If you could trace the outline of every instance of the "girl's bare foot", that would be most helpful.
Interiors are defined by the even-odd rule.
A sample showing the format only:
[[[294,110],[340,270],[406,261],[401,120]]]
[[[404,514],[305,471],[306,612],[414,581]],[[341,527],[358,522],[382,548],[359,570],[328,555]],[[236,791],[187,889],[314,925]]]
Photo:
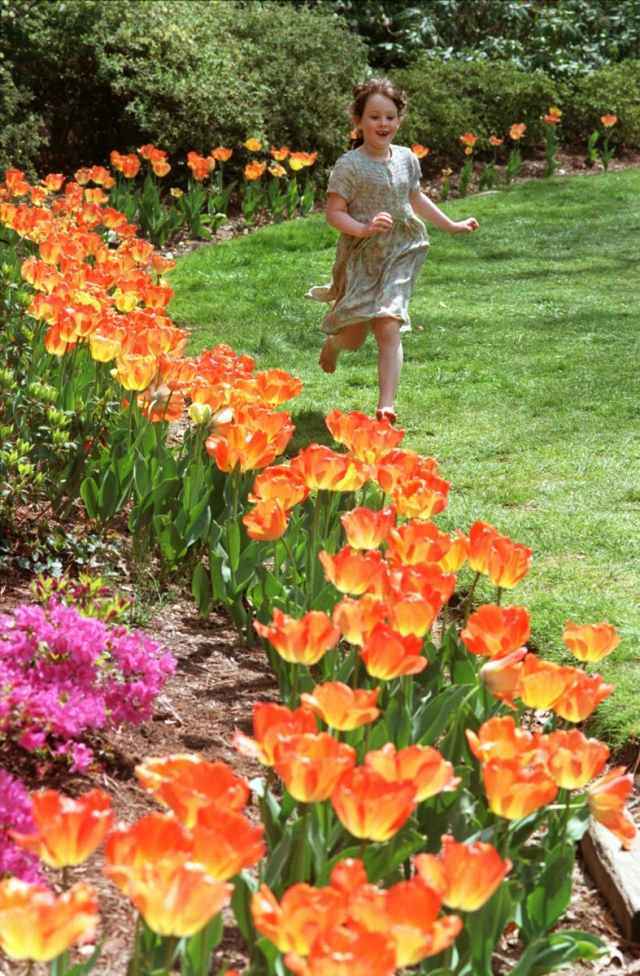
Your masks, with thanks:
[[[338,353],[334,343],[330,337],[327,337],[322,346],[319,359],[319,364],[322,370],[327,373],[333,373],[336,368]]]

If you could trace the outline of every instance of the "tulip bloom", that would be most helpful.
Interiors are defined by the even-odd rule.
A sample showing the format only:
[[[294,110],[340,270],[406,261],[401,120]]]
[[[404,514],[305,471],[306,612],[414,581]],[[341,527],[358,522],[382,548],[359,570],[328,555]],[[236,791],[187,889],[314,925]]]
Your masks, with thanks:
[[[389,929],[389,933],[394,940],[396,948],[396,966],[401,967],[414,966],[424,959],[442,952],[450,947],[463,927],[463,921],[459,916],[449,915],[436,918],[441,902],[439,894],[423,882],[421,878],[417,877],[407,881],[399,882],[388,889],[386,896],[386,909]]]
[[[244,170],[244,176],[247,181],[256,181],[260,179],[264,173],[267,165],[265,161],[253,160],[245,165]]]
[[[340,633],[326,613],[322,611],[310,611],[299,619],[291,618],[278,609],[273,610],[272,624],[266,625],[256,621],[254,626],[259,635],[268,641],[282,658],[289,663],[311,665],[316,664],[330,648],[334,647],[339,639]]]
[[[514,707],[514,699],[517,697],[522,670],[522,661],[527,653],[526,648],[522,647],[503,657],[496,657],[485,664],[479,671],[479,677],[491,693],[510,707]]]
[[[65,796],[54,790],[43,790],[32,794],[32,814],[36,829],[35,833],[25,834],[11,832],[12,839],[21,847],[36,855],[51,868],[62,868],[82,863],[101,845],[113,822],[113,814],[110,797],[98,788],[76,799]]]
[[[331,797],[333,807],[340,821],[353,836],[362,839],[383,842],[391,838],[405,823],[415,808],[416,796],[416,788],[412,782],[389,782],[376,771],[367,767],[357,767],[343,775]]]
[[[587,790],[588,802],[592,816],[617,836],[625,849],[632,849],[637,833],[637,829],[633,821],[625,811],[624,806],[633,789],[633,775],[625,772],[625,767],[620,766],[614,768],[598,780]]]
[[[339,926],[330,929],[316,940],[311,949],[307,960],[294,953],[289,953],[284,957],[287,968],[297,976],[392,976],[396,970],[396,954],[394,940],[386,934]]]
[[[273,466],[264,469],[254,480],[252,492],[249,496],[249,501],[253,502],[264,501],[272,499],[277,501],[286,512],[308,496],[308,489],[299,476],[291,468],[283,466]]]
[[[348,643],[362,646],[377,624],[386,621],[386,608],[384,603],[371,594],[366,594],[356,601],[345,596],[334,608],[332,618],[344,638]]]
[[[193,841],[187,831],[171,815],[151,814],[143,818],[131,827],[119,826],[109,835],[105,847],[105,874],[131,901],[153,931],[162,936],[186,937],[196,933],[229,902],[233,888],[232,884],[215,881],[193,857]]]
[[[460,636],[466,647],[471,653],[492,658],[504,657],[524,645],[530,637],[529,614],[525,607],[512,606],[503,607],[492,604],[486,604],[470,615],[466,626],[462,631]]]
[[[444,759],[436,749],[426,746],[412,745],[397,751],[394,744],[389,742],[379,750],[368,752],[365,757],[365,767],[373,770],[381,775],[388,782],[411,781],[416,789],[416,802],[421,802],[442,792],[455,790],[461,780],[455,775],[453,765]]]
[[[545,737],[545,746],[548,751],[548,768],[555,781],[560,788],[572,790],[583,787],[604,768],[609,755],[609,747],[596,739],[588,739],[579,731],[575,729],[568,731],[555,731]]]
[[[432,458],[426,458],[414,452],[397,449],[390,451],[381,458],[376,468],[376,479],[385,494],[391,494],[400,486],[413,478],[429,475],[436,475],[438,471],[438,465],[436,460]]]
[[[420,159],[426,157],[430,153],[431,149],[420,144],[413,144],[411,147],[412,152]]]
[[[555,709],[555,704],[575,680],[577,671],[573,668],[561,666],[538,658],[535,654],[529,653],[524,659],[518,694],[521,699],[528,707],[545,710],[551,708]]]
[[[510,138],[514,141],[519,141],[523,137],[527,127],[525,123],[516,123],[511,125],[509,132]]]
[[[305,956],[310,952],[315,942],[319,937],[332,931],[342,922],[345,913],[343,895],[333,887],[314,888],[307,884],[295,884],[287,889],[279,904],[267,885],[262,884],[252,897],[251,912],[256,929],[265,936],[282,952],[292,952]]]
[[[376,511],[364,507],[360,507],[342,515],[340,519],[346,534],[348,544],[351,548],[359,550],[370,550],[377,549],[387,538],[395,523],[395,510],[391,507]]]
[[[318,557],[323,567],[325,576],[340,592],[355,595],[362,595],[371,587],[376,578],[380,576],[383,566],[381,553],[377,550],[361,553],[346,546],[334,555],[324,551],[319,552]]]
[[[93,888],[83,883],[77,883],[69,890],[58,896],[44,885],[27,883],[16,878],[8,878],[0,881],[0,948],[10,959],[49,962],[68,950],[74,944],[92,938],[99,919],[97,897]]]
[[[253,739],[238,732],[234,735],[233,744],[238,751],[244,755],[257,760],[268,767],[275,763],[275,747],[280,738],[300,734],[317,732],[317,725],[313,713],[304,708],[292,710],[285,706],[273,703],[256,702],[253,707],[253,723],[254,735]]]
[[[311,694],[303,693],[300,701],[330,727],[342,731],[349,731],[374,721],[381,712],[376,706],[378,689],[371,690],[353,689],[340,682],[328,682],[316,686]]]
[[[148,758],[135,768],[136,775],[142,787],[152,794],[156,800],[173,811],[180,821],[189,829],[196,821],[200,810],[214,804],[219,804],[232,811],[242,811],[249,797],[249,789],[245,781],[223,762],[210,762],[192,754],[177,754],[159,758]]]
[[[605,622],[589,625],[577,625],[568,620],[564,627],[563,639],[565,644],[573,656],[583,662],[593,663],[599,661],[611,653],[620,644],[620,638],[613,626]]]
[[[361,887],[368,884],[368,878],[364,864],[361,859],[353,858],[347,858],[334,865],[331,871],[330,878],[330,885],[340,891],[347,895],[351,895]]]
[[[421,655],[422,640],[414,635],[402,636],[385,624],[380,622],[374,629],[367,639],[360,652],[361,657],[369,674],[373,677],[383,680],[389,680],[405,675],[420,673],[427,665],[427,659]]]
[[[439,561],[438,566],[446,573],[456,573],[464,564],[467,559],[469,550],[469,540],[467,536],[457,529],[454,538],[450,537],[451,545],[447,552]]]
[[[212,806],[200,810],[196,824],[192,827],[193,841],[193,860],[201,864],[209,875],[217,881],[228,881],[242,870],[253,866],[263,857],[265,850],[263,839],[264,828],[260,825],[255,825],[242,814]]]
[[[491,524],[480,521],[476,521],[471,527],[469,534],[469,541],[468,562],[471,569],[475,572],[486,575],[488,571],[489,552],[494,540],[499,537],[499,533]]]
[[[398,484],[393,493],[392,498],[399,514],[403,515],[409,518],[429,519],[445,509],[447,505],[450,483],[434,474],[425,473],[420,477],[415,477],[404,483]]]
[[[449,834],[442,837],[442,848],[438,855],[422,854],[415,856],[415,866],[418,876],[440,893],[446,907],[468,912],[476,911],[489,900],[511,869],[513,863],[508,859],[502,859],[496,850],[491,844],[478,841],[470,843],[459,843]]]
[[[524,545],[516,543],[506,537],[500,537],[494,540],[489,551],[488,562],[488,576],[497,587],[504,588],[513,588],[529,571],[532,559],[532,550]]]
[[[482,724],[477,734],[470,730],[466,730],[466,736],[471,750],[475,757],[484,763],[492,759],[501,761],[515,759],[525,760],[533,755],[541,746],[540,736],[527,730],[516,727],[514,719],[510,716],[492,718]]]
[[[414,593],[409,593],[403,596],[390,600],[388,606],[388,619],[390,627],[402,636],[412,635],[423,637],[431,628],[442,607],[442,597],[436,593],[425,596]]]
[[[243,516],[242,520],[249,538],[260,541],[275,541],[283,536],[288,526],[288,521],[286,513],[277,500],[269,499],[255,503],[257,504]]]
[[[370,475],[367,466],[350,454],[340,454],[323,445],[311,444],[299,452],[291,461],[291,467],[301,478],[310,490],[355,491],[362,487]]]
[[[600,117],[600,121],[605,128],[610,128],[614,126],[618,121],[618,117],[614,114],[606,114]]]
[[[558,787],[543,763],[522,764],[519,759],[506,760],[490,759],[482,768],[485,789],[489,806],[492,812],[509,820],[521,819],[555,799]]]
[[[375,420],[356,410],[348,414],[333,409],[325,419],[326,425],[332,435],[337,442],[346,446],[351,453],[361,461],[373,465],[401,442],[405,432],[386,423]]]
[[[327,733],[310,734],[306,733],[280,739],[275,745],[275,768],[291,795],[300,802],[308,803],[321,801],[329,798],[341,776],[355,765],[356,753],[352,747],[338,741]]]
[[[551,707],[556,714],[570,722],[582,722],[594,711],[598,704],[608,698],[614,689],[612,685],[605,683],[600,675],[588,675],[578,669],[568,668],[567,670],[573,673],[574,679],[568,686],[559,698],[555,700]]]
[[[392,529],[389,533],[388,544],[388,553],[391,558],[405,565],[411,565],[425,563],[438,563],[446,554],[451,546],[451,539],[448,534],[439,530],[434,523],[417,520],[412,520]]]

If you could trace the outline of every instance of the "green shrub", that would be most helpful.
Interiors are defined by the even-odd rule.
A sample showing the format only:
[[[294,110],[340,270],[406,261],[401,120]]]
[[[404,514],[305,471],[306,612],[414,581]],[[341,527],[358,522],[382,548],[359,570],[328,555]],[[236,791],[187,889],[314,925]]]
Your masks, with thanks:
[[[599,120],[604,113],[612,113],[618,116],[619,122],[611,131],[610,140],[612,144],[634,147],[640,146],[640,60],[631,60],[602,68],[576,80],[571,85],[565,84],[562,98],[563,120],[563,133],[566,140],[573,143],[581,143],[594,130],[601,127]]]
[[[12,166],[16,166],[34,175],[36,162],[45,139],[43,119],[37,113],[31,110],[32,96],[28,91],[18,89],[8,69],[0,63],[0,116],[4,120],[0,130],[0,171]]]

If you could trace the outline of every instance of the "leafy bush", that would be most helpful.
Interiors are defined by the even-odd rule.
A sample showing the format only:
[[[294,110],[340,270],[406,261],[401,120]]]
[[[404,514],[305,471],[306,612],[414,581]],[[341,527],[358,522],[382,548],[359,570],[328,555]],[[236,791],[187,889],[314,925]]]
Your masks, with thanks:
[[[618,116],[618,123],[611,133],[611,143],[637,147],[640,143],[640,60],[629,60],[616,65],[607,66],[562,86],[563,129],[564,137],[573,143],[584,141],[585,135],[599,127],[599,120],[603,113],[612,113]]]

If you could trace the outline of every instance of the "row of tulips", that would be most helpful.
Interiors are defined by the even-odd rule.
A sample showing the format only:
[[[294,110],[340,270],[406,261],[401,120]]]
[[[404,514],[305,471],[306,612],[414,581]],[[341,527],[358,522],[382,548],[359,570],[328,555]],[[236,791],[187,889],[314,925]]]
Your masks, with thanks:
[[[36,207],[20,201],[23,176],[13,171],[5,180],[0,215],[17,247],[31,250],[21,272],[34,291],[29,310],[36,324],[34,359],[79,423],[85,423],[87,397],[101,397],[100,427],[86,428],[82,455],[65,483],[69,497],[77,484],[91,519],[106,521],[128,504],[130,528],[138,550],[152,545],[167,568],[191,567],[193,593],[202,612],[223,604],[249,637],[256,629],[277,675],[284,703],[259,703],[254,708],[254,736],[237,736],[237,746],[265,765],[265,775],[246,784],[227,767],[192,757],[149,758],[139,770],[140,781],[171,811],[109,830],[105,853],[107,872],[141,912],[130,967],[131,974],[167,973],[175,963],[186,974],[206,974],[222,928],[220,912],[229,901],[254,974],[390,974],[410,964],[425,973],[490,976],[494,950],[507,926],[518,929],[523,951],[513,976],[547,972],[569,960],[598,954],[598,939],[571,931],[552,931],[569,903],[575,845],[593,813],[629,847],[636,831],[624,808],[633,783],[622,767],[605,772],[608,750],[577,728],[612,690],[590,667],[617,645],[616,633],[607,625],[566,625],[565,642],[585,668],[548,662],[526,649],[530,625],[526,607],[502,606],[502,596],[529,571],[532,552],[486,523],[476,522],[467,532],[444,533],[432,519],[446,508],[449,488],[435,461],[400,447],[404,432],[357,413],[331,412],[326,425],[341,450],[314,443],[278,464],[293,432],[291,417],[277,408],[301,391],[299,382],[283,371],[255,372],[255,362],[222,346],[193,358],[181,355],[186,337],[165,314],[171,290],[161,276],[167,265],[133,234],[124,217],[87,199],[78,183]],[[96,920],[92,894],[61,895],[7,880],[0,903],[0,945],[14,957],[50,960],[57,976],[71,967],[65,951],[81,933],[68,928],[67,904],[87,895],[88,931]],[[68,837],[66,822],[54,812],[38,819],[36,797],[33,816],[43,837],[47,820]],[[168,420],[188,422],[182,442],[166,442]],[[495,601],[473,609],[475,593],[495,586]],[[244,815],[250,791],[262,828]],[[61,809],[77,810],[71,801],[57,799]]]

